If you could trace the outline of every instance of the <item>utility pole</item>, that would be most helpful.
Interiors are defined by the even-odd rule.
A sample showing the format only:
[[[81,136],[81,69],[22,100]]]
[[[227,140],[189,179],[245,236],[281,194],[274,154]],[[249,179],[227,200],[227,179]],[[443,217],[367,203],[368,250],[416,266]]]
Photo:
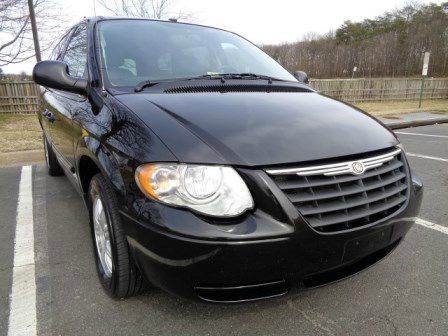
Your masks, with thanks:
[[[351,76],[352,80],[355,76],[355,72],[356,73],[358,69],[357,66],[354,66],[353,70],[352,71],[352,78]]]
[[[419,103],[419,110],[422,106],[422,104],[424,89],[424,81],[428,74],[429,61],[430,57],[430,52],[425,52],[424,55],[423,61],[422,76],[420,92]]]
[[[36,22],[34,7],[33,0],[28,0],[29,13],[31,24],[32,31],[36,58],[37,62],[41,62],[41,55],[37,29]]]

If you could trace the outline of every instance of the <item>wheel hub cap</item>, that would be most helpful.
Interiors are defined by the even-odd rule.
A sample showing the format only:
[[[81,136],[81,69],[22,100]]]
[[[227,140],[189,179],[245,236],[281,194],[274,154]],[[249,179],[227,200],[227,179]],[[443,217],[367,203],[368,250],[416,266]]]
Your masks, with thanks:
[[[95,196],[93,203],[93,219],[94,231],[97,253],[103,270],[106,277],[110,277],[112,273],[112,255],[110,237],[106,216],[103,204],[99,196]]]

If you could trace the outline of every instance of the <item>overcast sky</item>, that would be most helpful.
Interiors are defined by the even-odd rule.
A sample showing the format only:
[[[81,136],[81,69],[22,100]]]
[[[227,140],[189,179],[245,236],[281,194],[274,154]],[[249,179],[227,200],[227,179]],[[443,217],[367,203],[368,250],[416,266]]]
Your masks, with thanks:
[[[373,18],[385,12],[401,7],[410,1],[408,0],[318,0],[311,1],[289,0],[177,0],[176,8],[193,13],[195,17],[195,22],[227,29],[238,33],[258,44],[265,44],[297,41],[309,32],[325,33],[338,27],[346,20],[358,21],[367,18]],[[94,0],[59,0],[64,10],[64,15],[68,16],[70,25],[76,23],[84,17],[94,16]],[[32,60],[27,63],[12,65],[2,68],[7,72],[16,72],[25,71],[30,73],[34,63]],[[107,12],[96,3],[96,15],[107,15]],[[434,2],[439,4],[444,1],[421,0],[417,2],[426,3]]]

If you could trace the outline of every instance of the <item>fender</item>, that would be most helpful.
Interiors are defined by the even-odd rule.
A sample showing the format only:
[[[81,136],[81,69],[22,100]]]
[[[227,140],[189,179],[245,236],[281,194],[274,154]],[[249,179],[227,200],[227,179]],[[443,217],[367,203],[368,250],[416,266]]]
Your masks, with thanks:
[[[135,168],[144,163],[158,161],[172,162],[178,160],[145,123],[127,108],[115,99],[109,98],[97,113],[93,113],[94,109],[82,109],[73,117],[74,123],[78,125],[78,135],[75,141],[75,160],[79,186],[85,199],[86,188],[82,184],[80,169],[80,163],[83,157],[87,157],[92,160],[116,190],[120,198],[125,199],[129,190],[129,181],[133,181],[133,172],[129,171],[129,167]]]
[[[102,144],[96,139],[93,137],[88,135],[79,140],[76,147],[76,169],[78,177],[79,186],[83,193],[83,197],[85,197],[86,188],[83,188],[80,176],[80,166],[81,160],[85,157],[87,157],[93,161],[100,170],[103,175],[108,178],[108,179],[115,189],[120,195],[120,197],[126,197],[126,190],[120,171],[118,163],[115,157],[107,147]]]

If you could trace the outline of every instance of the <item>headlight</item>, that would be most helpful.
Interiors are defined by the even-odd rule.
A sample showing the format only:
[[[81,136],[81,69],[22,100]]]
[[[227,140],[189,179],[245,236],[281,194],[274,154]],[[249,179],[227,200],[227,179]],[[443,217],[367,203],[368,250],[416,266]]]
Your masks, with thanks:
[[[158,163],[156,164],[146,164],[137,168],[135,175],[136,182],[141,190],[149,197],[166,204],[188,208],[203,214],[219,217],[230,217],[237,216],[252,208],[253,208],[253,199],[245,183],[236,171],[232,167],[195,165],[167,163]]]

